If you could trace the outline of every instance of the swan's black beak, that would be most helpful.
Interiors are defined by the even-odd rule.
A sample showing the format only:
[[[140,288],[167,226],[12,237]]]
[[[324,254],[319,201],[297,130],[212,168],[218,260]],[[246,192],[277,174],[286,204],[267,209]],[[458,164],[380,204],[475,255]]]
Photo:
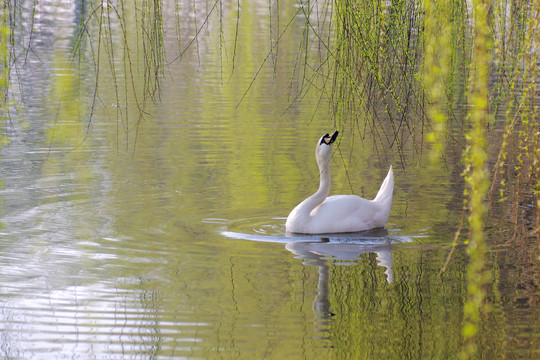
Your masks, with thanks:
[[[334,143],[338,136],[339,132],[337,131],[335,131],[332,135],[328,134],[328,133],[323,136],[321,140],[321,145],[324,141],[325,144],[330,145],[333,143]]]

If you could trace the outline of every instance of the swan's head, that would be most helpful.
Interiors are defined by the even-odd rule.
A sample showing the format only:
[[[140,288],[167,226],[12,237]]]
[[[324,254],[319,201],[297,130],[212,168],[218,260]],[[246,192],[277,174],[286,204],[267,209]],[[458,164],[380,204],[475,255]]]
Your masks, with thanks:
[[[337,138],[339,133],[340,132],[336,131],[331,135],[327,133],[322,136],[319,141],[316,150],[316,157],[319,167],[320,168],[324,167],[328,164],[330,160],[333,147],[333,144]]]

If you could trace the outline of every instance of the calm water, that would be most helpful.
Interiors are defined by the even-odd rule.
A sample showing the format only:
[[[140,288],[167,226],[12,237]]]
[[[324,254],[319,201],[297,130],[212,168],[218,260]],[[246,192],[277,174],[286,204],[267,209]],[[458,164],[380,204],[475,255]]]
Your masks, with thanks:
[[[70,62],[81,19],[90,10],[63,2],[43,1],[37,11],[28,62],[19,61],[14,81],[11,120],[3,129],[10,142],[1,148],[0,227],[0,355],[10,359],[48,358],[113,359],[139,358],[260,359],[382,358],[387,359],[456,358],[462,340],[461,331],[466,288],[465,249],[458,246],[445,273],[441,274],[460,215],[461,195],[459,156],[449,153],[445,164],[433,165],[406,146],[405,163],[384,139],[380,143],[329,120],[325,100],[303,80],[296,56],[303,44],[306,16],[299,14],[281,39],[281,45],[261,69],[271,45],[299,8],[294,2],[273,5],[270,19],[266,1],[243,4],[232,77],[235,16],[224,17],[222,40],[215,15],[201,28],[212,3],[164,6],[164,41],[168,62],[176,58],[180,47],[186,46],[199,27],[202,35],[181,60],[167,65],[156,104],[147,98],[141,118],[136,103],[143,104],[144,75],[137,73],[126,85],[120,44],[116,46],[114,77],[108,58],[102,54],[98,94],[88,129],[95,82],[96,39],[84,42],[80,62]],[[290,210],[319,186],[313,148],[318,137],[338,127],[342,141],[335,149],[332,192],[374,196],[390,164],[395,167],[396,185],[393,210],[386,230],[329,237],[286,237],[284,223]],[[491,283],[489,297],[491,308],[480,347],[485,358],[539,358],[538,260],[527,254],[527,244],[504,245],[506,239],[496,238],[490,254]],[[133,42],[133,69],[144,69],[144,60]],[[19,12],[29,22],[32,1],[25,2]],[[310,55],[323,51],[309,38]],[[16,33],[21,43],[29,44],[28,32]],[[223,12],[235,12],[237,4],[226,4]],[[113,44],[123,37],[113,32]],[[257,81],[251,86],[252,77],[260,70]],[[135,20],[127,18],[127,26],[135,26]],[[300,92],[303,101],[292,102]],[[89,33],[98,32],[89,22]]]

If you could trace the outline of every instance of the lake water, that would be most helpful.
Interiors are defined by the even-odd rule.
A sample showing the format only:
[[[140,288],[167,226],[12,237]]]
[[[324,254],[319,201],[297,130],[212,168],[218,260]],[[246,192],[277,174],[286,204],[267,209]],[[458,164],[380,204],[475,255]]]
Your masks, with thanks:
[[[82,18],[97,15],[80,4],[51,1],[39,2],[30,39],[28,30],[33,3],[27,0],[18,10],[24,25],[16,34],[19,43],[31,48],[24,62],[21,55],[12,74],[13,87],[9,121],[4,127],[7,143],[0,149],[0,356],[7,359],[54,358],[98,359],[165,358],[214,359],[430,359],[456,358],[462,345],[463,307],[466,295],[466,248],[458,245],[446,270],[442,273],[461,214],[460,152],[448,152],[445,162],[433,165],[409,143],[401,157],[386,138],[374,143],[372,134],[330,120],[326,101],[304,75],[297,51],[308,47],[310,56],[322,51],[313,37],[305,42],[306,17],[294,2],[271,4],[272,18],[266,2],[243,2],[236,46],[234,40],[236,17],[224,16],[221,24],[212,3],[175,4],[166,2],[163,8],[165,64],[155,103],[143,90],[145,82],[153,87],[152,73],[145,73],[144,41],[131,39],[131,58],[122,57],[121,28],[111,14],[112,46],[106,47],[108,32],[82,42],[82,55],[73,57]],[[490,238],[489,267],[491,274],[488,296],[490,307],[478,346],[484,358],[540,358],[539,261],[530,254],[526,240],[517,243],[500,236]],[[394,207],[385,230],[332,236],[287,236],[284,223],[290,209],[318,188],[318,172],[314,157],[315,144],[322,134],[340,129],[340,143],[334,148],[332,194],[351,193],[373,198],[390,165],[395,167]],[[179,61],[173,61],[198,30],[201,34]],[[126,17],[124,25],[132,31],[145,19]],[[222,3],[224,15],[236,12],[237,3]],[[271,45],[287,27],[278,47],[267,57]],[[97,58],[99,62],[98,91],[94,101]],[[88,22],[88,33],[97,35],[96,23]],[[131,61],[133,76],[125,68]]]

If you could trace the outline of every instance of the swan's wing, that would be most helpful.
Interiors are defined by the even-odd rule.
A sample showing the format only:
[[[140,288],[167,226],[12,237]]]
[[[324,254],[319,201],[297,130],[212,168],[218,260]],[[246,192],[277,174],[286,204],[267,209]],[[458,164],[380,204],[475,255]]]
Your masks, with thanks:
[[[360,216],[377,210],[377,206],[374,202],[355,195],[337,195],[333,196],[327,197],[324,202],[312,211],[312,216],[327,216],[333,218],[348,216]]]
[[[312,211],[312,224],[317,227],[318,232],[333,232],[337,231],[344,232],[351,232],[360,231],[376,227],[384,226],[386,219],[383,219],[383,211],[378,203],[365,199],[355,195],[338,195],[329,197],[320,205]]]

